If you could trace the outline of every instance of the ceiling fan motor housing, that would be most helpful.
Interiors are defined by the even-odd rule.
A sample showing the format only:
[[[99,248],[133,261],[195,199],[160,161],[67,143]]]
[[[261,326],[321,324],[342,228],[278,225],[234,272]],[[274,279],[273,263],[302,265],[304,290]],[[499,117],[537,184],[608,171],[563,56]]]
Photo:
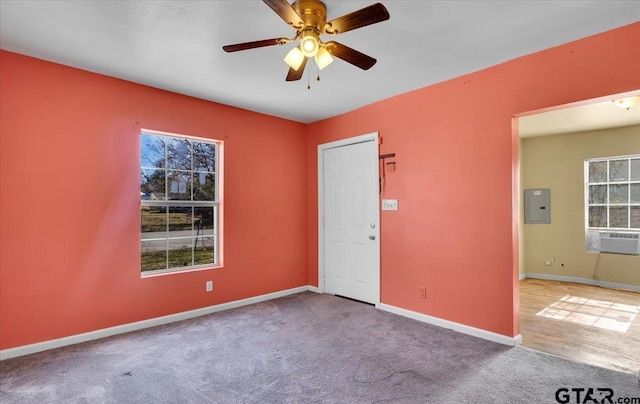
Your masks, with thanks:
[[[316,29],[319,35],[323,31],[326,21],[327,16],[325,4],[321,1],[317,0],[297,0],[292,4],[292,8],[297,12],[304,22],[306,27],[312,27]]]

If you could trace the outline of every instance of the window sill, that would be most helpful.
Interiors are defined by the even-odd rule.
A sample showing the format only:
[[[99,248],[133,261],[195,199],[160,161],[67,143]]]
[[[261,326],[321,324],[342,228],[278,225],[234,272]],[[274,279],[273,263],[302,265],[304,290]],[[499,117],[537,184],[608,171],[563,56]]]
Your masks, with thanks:
[[[141,278],[149,278],[161,276],[181,274],[186,273],[220,269],[224,268],[223,265],[212,266],[210,265],[204,265],[202,266],[192,267],[181,269],[171,269],[141,272]]]

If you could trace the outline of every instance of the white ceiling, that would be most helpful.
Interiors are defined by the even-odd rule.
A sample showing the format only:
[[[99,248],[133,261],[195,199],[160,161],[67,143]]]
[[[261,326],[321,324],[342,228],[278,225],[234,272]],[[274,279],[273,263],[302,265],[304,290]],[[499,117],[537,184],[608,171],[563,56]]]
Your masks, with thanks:
[[[293,32],[268,6],[259,0],[205,1],[130,1],[0,0],[0,48],[11,51],[171,91],[306,123],[338,115],[382,99],[449,79],[547,48],[635,22],[640,21],[640,1],[563,1],[416,1],[382,0],[392,17],[387,21],[348,32],[333,39],[378,59],[378,63],[366,72],[340,60],[323,70],[320,82],[315,81],[315,64],[309,63],[312,70],[311,90],[307,90],[306,74],[299,82],[284,82],[288,68],[282,60],[292,45],[268,47],[227,54],[221,50],[223,45],[269,38],[292,36]],[[330,20],[369,5],[375,1],[326,0]]]

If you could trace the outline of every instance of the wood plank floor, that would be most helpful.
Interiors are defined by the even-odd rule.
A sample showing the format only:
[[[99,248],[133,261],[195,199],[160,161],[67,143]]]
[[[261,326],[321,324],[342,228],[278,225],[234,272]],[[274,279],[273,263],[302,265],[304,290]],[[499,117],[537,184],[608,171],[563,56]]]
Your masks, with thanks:
[[[640,293],[610,289],[573,283],[533,279],[525,279],[520,282],[520,329],[523,340],[523,346],[552,354],[578,362],[586,363],[637,375],[640,369]]]

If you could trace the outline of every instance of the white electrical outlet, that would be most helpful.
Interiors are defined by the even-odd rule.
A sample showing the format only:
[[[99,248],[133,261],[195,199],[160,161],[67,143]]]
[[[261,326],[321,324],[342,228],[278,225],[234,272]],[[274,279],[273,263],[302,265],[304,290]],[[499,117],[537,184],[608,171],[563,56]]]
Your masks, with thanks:
[[[398,200],[396,199],[383,199],[382,202],[382,210],[398,210]]]
[[[206,292],[211,292],[213,289],[213,282],[211,281],[206,281]]]

